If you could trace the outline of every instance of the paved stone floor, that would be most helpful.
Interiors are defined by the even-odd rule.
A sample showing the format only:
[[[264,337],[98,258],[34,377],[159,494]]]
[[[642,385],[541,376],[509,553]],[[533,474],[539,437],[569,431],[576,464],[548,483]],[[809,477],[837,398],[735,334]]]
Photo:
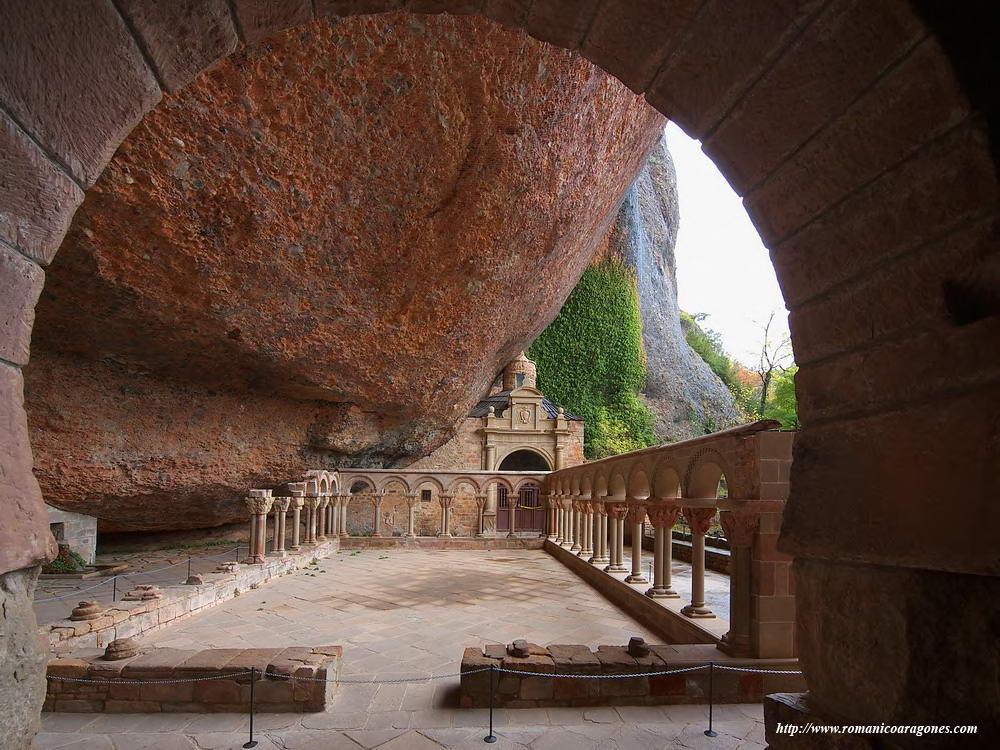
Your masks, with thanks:
[[[381,750],[425,750],[491,748],[502,750],[665,750],[669,748],[690,748],[694,750],[764,750],[764,738],[761,705],[716,705],[714,727],[719,736],[710,739],[702,733],[707,726],[707,706],[690,706],[497,710],[495,717],[495,732],[500,741],[489,746],[484,741],[487,713],[481,710],[450,711],[424,710],[412,715],[410,728],[349,728],[359,722],[330,713],[306,715],[274,714],[257,716],[257,738],[259,750],[357,750],[377,747]],[[36,743],[40,749],[89,750],[238,750],[248,738],[248,718],[231,714],[170,714],[130,715],[46,714]]]
[[[383,679],[457,673],[463,648],[524,638],[538,643],[623,644],[632,634],[659,641],[549,555],[540,551],[518,550],[478,551],[372,550],[340,553],[243,595],[183,623],[152,634],[145,642],[181,648],[343,644],[345,677]],[[411,750],[482,747],[487,711],[456,708],[457,676],[439,680],[401,684],[345,685],[324,714],[259,716],[260,748],[266,750],[349,749]],[[717,738],[706,738],[707,706],[690,706],[500,710],[496,714],[498,748],[569,749],[717,748],[751,750],[764,746],[761,706],[716,706]],[[155,750],[237,748],[247,739],[247,716],[231,714],[205,715],[174,714],[124,715],[45,714],[38,747],[80,750]],[[681,592],[686,564],[675,562]]]

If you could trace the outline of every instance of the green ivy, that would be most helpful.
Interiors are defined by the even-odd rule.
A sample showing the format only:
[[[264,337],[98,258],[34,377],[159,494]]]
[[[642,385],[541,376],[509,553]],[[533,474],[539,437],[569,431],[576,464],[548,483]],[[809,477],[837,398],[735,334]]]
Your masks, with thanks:
[[[531,345],[527,355],[537,363],[539,388],[551,400],[585,421],[585,456],[596,459],[654,445],[658,442],[653,431],[653,415],[638,396],[645,384],[646,371],[638,297],[633,271],[617,260],[606,260],[587,269],[555,319]]]

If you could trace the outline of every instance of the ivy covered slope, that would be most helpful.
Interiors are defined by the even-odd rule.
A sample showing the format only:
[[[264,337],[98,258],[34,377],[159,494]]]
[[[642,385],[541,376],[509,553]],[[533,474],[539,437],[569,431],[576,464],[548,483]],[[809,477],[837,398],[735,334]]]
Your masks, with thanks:
[[[660,443],[683,439],[736,424],[737,416],[730,390],[686,342],[677,305],[674,250],[678,223],[676,175],[665,142],[658,143],[636,181],[629,187],[601,249],[558,315],[530,349],[530,356],[538,363],[540,388],[553,400],[586,420],[587,457],[593,458]]]
[[[617,259],[607,258],[587,269],[555,319],[532,344],[527,355],[537,363],[540,389],[553,401],[585,420],[585,452],[588,458],[600,458],[659,443],[653,430],[653,415],[638,395],[646,381],[646,367],[636,286],[633,271]]]

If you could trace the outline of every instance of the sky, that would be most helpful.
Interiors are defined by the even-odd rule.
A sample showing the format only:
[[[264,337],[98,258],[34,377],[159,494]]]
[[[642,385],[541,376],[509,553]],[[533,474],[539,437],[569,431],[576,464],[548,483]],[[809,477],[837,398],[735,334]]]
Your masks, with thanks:
[[[701,325],[718,331],[730,356],[747,365],[757,363],[763,337],[762,328],[771,312],[775,312],[771,338],[779,340],[788,335],[787,314],[768,253],[739,198],[713,163],[702,151],[700,142],[690,138],[672,122],[666,128],[667,141],[676,169],[680,208],[680,220],[675,254],[679,306],[688,313],[708,313]]]

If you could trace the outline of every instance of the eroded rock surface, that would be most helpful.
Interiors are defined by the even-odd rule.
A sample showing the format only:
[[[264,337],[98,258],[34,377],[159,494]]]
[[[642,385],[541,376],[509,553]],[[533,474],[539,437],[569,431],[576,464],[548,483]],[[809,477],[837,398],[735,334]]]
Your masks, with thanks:
[[[50,272],[38,311],[26,392],[36,470],[48,503],[99,516],[104,529],[193,528],[243,518],[240,496],[248,486],[266,486],[317,466],[405,462],[440,445],[505,364],[553,318],[610,225],[616,206],[662,131],[664,119],[622,85],[581,58],[481,18],[387,15],[311,24],[239,51],[159,106],[128,137],[80,209]]]
[[[606,252],[619,257],[635,270],[643,329],[643,344],[647,358],[647,380],[644,397],[655,417],[654,430],[660,441],[672,442],[730,426],[738,420],[731,392],[687,343],[680,323],[677,293],[675,247],[679,223],[678,190],[674,166],[664,137],[654,149],[639,175],[626,193],[609,236]]]

